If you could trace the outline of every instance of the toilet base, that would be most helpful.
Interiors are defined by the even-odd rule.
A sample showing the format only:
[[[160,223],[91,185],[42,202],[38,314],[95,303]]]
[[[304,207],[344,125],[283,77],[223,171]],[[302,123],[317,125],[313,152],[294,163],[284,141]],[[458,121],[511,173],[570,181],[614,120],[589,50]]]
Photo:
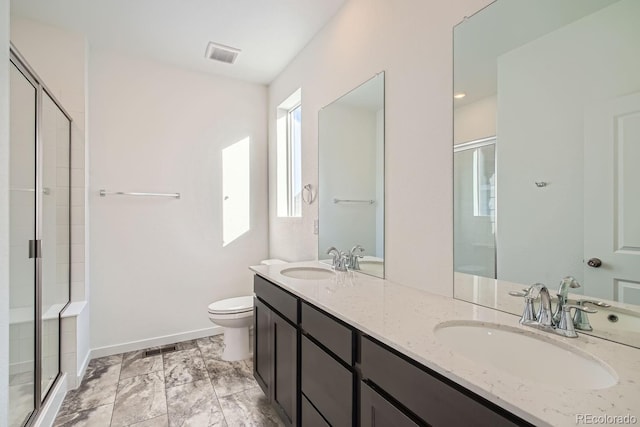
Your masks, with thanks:
[[[225,361],[236,361],[248,359],[250,357],[249,334],[249,327],[242,327],[238,328],[224,328],[224,350],[221,358]]]

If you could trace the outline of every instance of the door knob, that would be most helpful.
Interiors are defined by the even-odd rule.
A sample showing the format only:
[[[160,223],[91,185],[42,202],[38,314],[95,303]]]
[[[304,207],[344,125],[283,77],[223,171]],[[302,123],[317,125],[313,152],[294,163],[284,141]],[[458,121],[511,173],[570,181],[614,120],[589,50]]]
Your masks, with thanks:
[[[598,268],[602,265],[602,261],[598,258],[592,258],[588,260],[587,265],[594,268]]]

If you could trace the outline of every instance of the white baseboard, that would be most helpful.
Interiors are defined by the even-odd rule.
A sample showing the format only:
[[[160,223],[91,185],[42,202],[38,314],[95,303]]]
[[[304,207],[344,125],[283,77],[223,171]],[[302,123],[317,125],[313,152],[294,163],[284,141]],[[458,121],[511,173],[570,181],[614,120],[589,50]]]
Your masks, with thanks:
[[[223,328],[219,326],[213,326],[213,327],[192,331],[177,334],[169,335],[147,339],[109,346],[106,346],[93,349],[90,352],[90,359],[91,359],[128,352],[141,350],[152,347],[173,344],[178,342],[196,339],[223,333]]]
[[[53,426],[56,417],[59,411],[67,392],[67,375],[62,373],[62,376],[56,383],[51,391],[49,396],[42,408],[37,418],[31,427],[48,427]]]
[[[68,383],[68,390],[76,389],[81,383],[89,363],[91,359],[91,351],[89,351],[86,356],[79,368],[75,379],[75,383],[69,379]]]

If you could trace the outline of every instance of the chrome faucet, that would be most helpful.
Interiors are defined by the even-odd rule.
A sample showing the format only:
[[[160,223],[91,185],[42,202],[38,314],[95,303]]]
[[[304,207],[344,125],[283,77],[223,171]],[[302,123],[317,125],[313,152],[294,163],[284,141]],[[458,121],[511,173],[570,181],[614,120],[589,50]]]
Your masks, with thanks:
[[[352,270],[360,270],[359,261],[360,258],[363,258],[363,255],[361,255],[364,252],[364,248],[360,245],[358,244],[352,248],[349,254],[349,268]],[[355,253],[359,251],[361,254],[359,255]]]
[[[349,256],[342,251],[339,251],[333,246],[328,249],[326,253],[332,256],[332,267],[337,271],[347,271],[349,261]]]
[[[538,311],[536,314],[536,319],[535,323],[539,326],[545,328],[552,328],[554,324],[551,305],[551,298],[548,289],[544,284],[536,283],[529,288],[528,293],[530,299],[535,300],[540,296],[540,303]]]
[[[558,303],[556,308],[556,312],[552,315],[552,307],[551,298],[548,289],[544,284],[538,283],[532,285],[527,289],[523,291],[510,292],[510,295],[524,297],[525,301],[525,308],[519,323],[524,325],[534,327],[539,329],[551,331],[559,335],[572,338],[578,336],[575,330],[576,326],[571,315],[571,309],[576,309],[576,317],[578,312],[585,313],[595,313],[597,311],[580,304],[568,304],[566,297],[569,288],[574,288],[579,286],[573,277],[567,277],[562,281],[558,296]],[[534,302],[539,298],[540,300],[539,310],[535,313]],[[557,314],[559,314],[557,322],[555,319]]]

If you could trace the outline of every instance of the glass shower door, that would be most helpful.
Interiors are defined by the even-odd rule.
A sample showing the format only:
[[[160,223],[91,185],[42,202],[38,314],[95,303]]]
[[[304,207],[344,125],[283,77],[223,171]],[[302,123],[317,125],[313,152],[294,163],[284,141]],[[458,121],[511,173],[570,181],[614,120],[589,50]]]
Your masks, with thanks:
[[[70,153],[70,121],[46,93],[42,93],[42,116],[40,128],[42,149],[42,177],[43,187],[41,233],[42,244],[41,323],[41,397],[43,401],[58,375],[60,360],[60,326],[59,315],[69,300],[70,222],[70,177],[69,173]]]
[[[22,426],[35,409],[35,358],[36,348],[35,330],[36,296],[35,292],[36,266],[30,252],[30,241],[36,240],[36,117],[37,91],[35,85],[12,63],[10,69],[10,227],[10,283],[9,304],[10,308],[9,413],[9,427]]]

